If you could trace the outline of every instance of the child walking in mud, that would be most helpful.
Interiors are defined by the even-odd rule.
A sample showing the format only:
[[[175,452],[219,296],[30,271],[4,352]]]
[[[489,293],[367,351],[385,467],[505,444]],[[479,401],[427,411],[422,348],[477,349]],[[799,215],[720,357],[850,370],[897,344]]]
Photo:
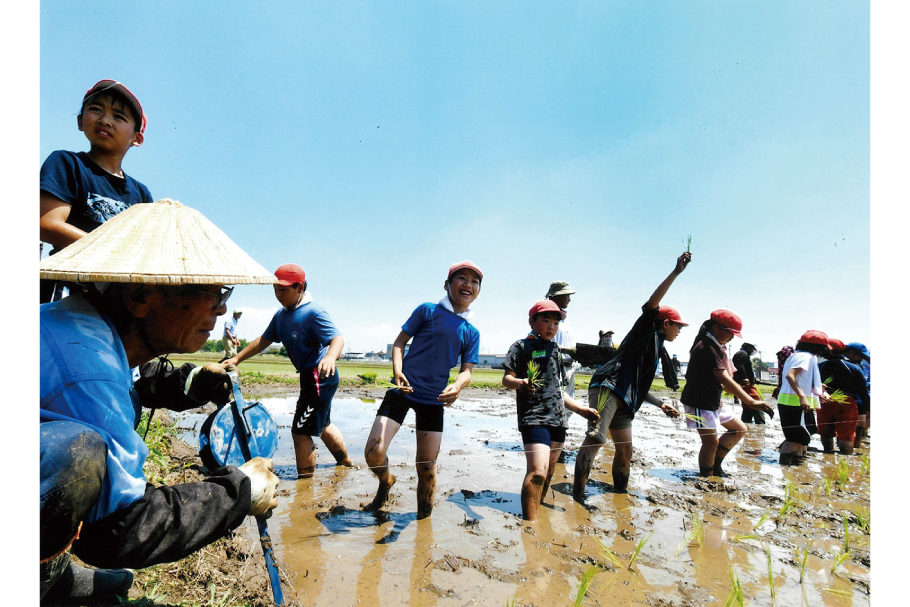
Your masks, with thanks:
[[[380,482],[375,499],[364,509],[377,512],[385,503],[397,477],[390,472],[387,454],[390,443],[402,425],[409,410],[415,411],[417,448],[416,452],[418,519],[431,516],[436,490],[437,458],[441,444],[443,429],[444,409],[456,400],[461,390],[470,382],[473,365],[479,361],[479,331],[468,322],[472,314],[470,306],[479,295],[483,276],[479,267],[468,260],[450,266],[444,286],[446,294],[438,304],[424,303],[415,309],[394,342],[392,352],[393,382],[397,387],[387,391],[379,408],[365,446],[365,460]],[[454,382],[447,386],[450,370],[460,360],[462,365]],[[405,346],[413,337],[413,342],[405,355]]]
[[[840,452],[845,455],[852,454],[856,439],[857,423],[861,411],[867,411],[871,403],[861,366],[844,359],[844,353],[846,346],[842,340],[829,339],[830,354],[826,355],[827,360],[819,364],[819,370],[827,392],[831,395],[838,391],[844,396],[840,399],[829,398],[821,404],[817,417],[817,424],[824,451],[833,454],[835,437]]]
[[[522,436],[527,466],[521,490],[522,515],[525,520],[534,521],[549,485],[566,436],[566,408],[590,420],[596,420],[600,417],[596,410],[580,405],[561,388],[566,379],[558,345],[553,341],[565,314],[553,300],[542,300],[534,304],[529,311],[530,332],[528,336],[513,343],[503,364],[505,371],[502,382],[505,387],[517,391],[518,428]]]
[[[819,408],[822,399],[826,399],[816,356],[829,353],[827,335],[821,331],[811,330],[803,334],[796,345],[794,353],[788,358],[781,372],[783,378],[779,395],[777,399],[781,425],[786,439],[780,446],[780,465],[795,465],[803,462],[812,434],[817,433],[817,429],[814,411]]]
[[[720,309],[712,312],[709,319],[702,324],[690,350],[690,358],[686,374],[686,383],[680,399],[685,407],[687,427],[698,430],[702,443],[698,458],[700,476],[728,476],[722,469],[722,461],[745,434],[747,428],[741,419],[736,418],[731,406],[721,401],[724,388],[739,399],[745,408],[764,411],[773,415],[773,410],[761,400],[756,399],[733,379],[734,367],[724,347],[735,336],[741,336],[742,322],[739,316],[729,310]],[[717,430],[721,426],[727,430],[718,438]]]
[[[596,456],[600,448],[605,442],[608,428],[615,447],[612,469],[614,492],[626,493],[632,457],[632,419],[644,401],[659,406],[668,417],[676,417],[680,414],[674,407],[661,401],[648,391],[653,380],[664,341],[673,341],[683,326],[687,326],[675,308],[658,305],[677,277],[683,272],[691,260],[691,253],[686,252],[678,257],[674,269],[658,286],[642,308],[642,313],[620,345],[615,355],[592,375],[588,395],[589,403],[597,403],[600,420],[589,420],[587,434],[579,450],[575,466],[573,496],[579,502],[584,502],[586,484]]]

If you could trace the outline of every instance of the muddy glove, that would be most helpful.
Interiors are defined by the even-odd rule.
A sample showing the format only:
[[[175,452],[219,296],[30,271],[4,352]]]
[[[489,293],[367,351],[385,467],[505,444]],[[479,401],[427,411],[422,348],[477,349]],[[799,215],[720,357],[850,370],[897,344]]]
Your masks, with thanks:
[[[184,393],[190,398],[201,403],[213,402],[218,405],[222,405],[228,402],[232,395],[232,388],[227,372],[236,371],[235,366],[212,363],[208,363],[192,370],[186,380]]]
[[[256,457],[237,468],[251,479],[251,505],[248,515],[269,517],[273,508],[277,506],[276,492],[279,479],[273,472],[274,467],[271,459]]]

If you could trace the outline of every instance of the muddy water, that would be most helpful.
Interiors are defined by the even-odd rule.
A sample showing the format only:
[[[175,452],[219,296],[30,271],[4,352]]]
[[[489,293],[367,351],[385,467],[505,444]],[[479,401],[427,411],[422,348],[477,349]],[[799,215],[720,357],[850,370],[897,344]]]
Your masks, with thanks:
[[[446,414],[436,507],[430,520],[416,520],[415,435],[410,415],[391,447],[388,455],[398,477],[388,508],[377,515],[360,511],[373,496],[377,483],[368,469],[338,469],[322,447],[315,479],[296,482],[289,426],[296,397],[262,399],[278,421],[281,435],[275,460],[283,496],[268,527],[301,605],[453,606],[472,605],[573,605],[582,575],[593,565],[598,565],[583,605],[724,605],[731,590],[731,571],[736,571],[747,605],[798,605],[859,606],[869,604],[869,536],[861,530],[854,512],[859,507],[869,509],[869,483],[859,455],[845,458],[850,470],[845,485],[831,484],[829,496],[822,479],[836,477],[835,456],[813,451],[804,466],[783,469],[777,464],[776,446],[784,439],[776,418],[769,426],[749,426],[749,433],[724,464],[731,478],[709,481],[695,477],[698,439],[694,432],[645,404],[634,425],[635,448],[629,494],[611,493],[612,446],[602,449],[591,477],[586,507],[570,499],[574,450],[582,440],[583,421],[573,415],[569,432],[567,465],[559,464],[536,523],[522,522],[519,492],[526,465],[514,416],[514,402],[508,398],[461,399]],[[363,465],[363,448],[378,402],[338,397],[333,403],[332,420],[342,431],[353,460]],[[844,516],[849,519],[849,557],[832,573],[833,557],[845,549]],[[781,517],[787,480],[794,508]],[[809,547],[801,584],[800,559],[808,541]],[[702,521],[703,532],[691,534],[695,520]],[[630,568],[633,553],[641,540],[644,544]],[[199,425],[190,416],[182,425]]]

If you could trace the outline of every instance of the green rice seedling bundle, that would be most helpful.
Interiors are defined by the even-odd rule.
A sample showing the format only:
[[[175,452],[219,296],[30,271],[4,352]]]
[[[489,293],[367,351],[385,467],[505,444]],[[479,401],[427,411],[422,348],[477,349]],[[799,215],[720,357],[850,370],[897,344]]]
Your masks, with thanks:
[[[594,576],[602,570],[596,566],[590,566],[584,573],[581,578],[574,603],[573,602],[574,607],[580,607],[592,584]]]
[[[744,595],[741,583],[738,577],[735,567],[731,566],[730,570],[731,586],[731,590],[724,607],[729,607],[735,603],[742,607],[744,606]]]
[[[543,382],[540,378],[540,368],[538,363],[534,360],[530,360],[527,365],[527,374],[528,384],[534,388],[535,390],[543,387]]]
[[[838,404],[847,404],[850,398],[847,394],[842,391],[838,389],[828,395],[828,399]]]
[[[628,568],[630,571],[635,561],[638,557],[641,551],[647,542],[654,532],[652,531],[651,533],[641,539],[637,544],[632,554]]]
[[[838,485],[843,486],[849,481],[849,465],[845,459],[838,458],[835,468],[835,479]]]
[[[677,555],[683,547],[692,545],[693,541],[697,546],[702,547],[704,542],[704,525],[700,515],[696,515],[691,518],[691,527],[687,532],[685,538],[676,551],[675,555]]]
[[[687,237],[688,238],[683,239],[682,243],[685,247],[687,253],[691,253],[692,236],[690,231]]]
[[[707,422],[703,417],[696,415],[692,414],[684,413],[684,417],[691,420],[695,421],[701,424],[707,424]]]
[[[601,412],[605,405],[609,394],[609,390],[605,388],[601,388],[598,392],[598,397],[596,407],[597,412]]]

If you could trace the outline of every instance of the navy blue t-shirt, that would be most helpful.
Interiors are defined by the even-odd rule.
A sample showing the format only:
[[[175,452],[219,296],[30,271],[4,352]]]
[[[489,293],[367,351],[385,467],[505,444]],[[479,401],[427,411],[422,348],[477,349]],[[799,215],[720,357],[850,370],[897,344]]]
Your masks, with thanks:
[[[315,368],[328,352],[330,342],[337,336],[341,335],[328,314],[322,307],[312,302],[308,302],[291,311],[282,308],[277,312],[264,332],[262,337],[271,342],[281,342],[288,351],[288,355],[298,372]]]
[[[512,344],[503,363],[503,368],[514,373],[518,379],[528,378],[528,362],[533,359],[539,365],[541,387],[536,389],[533,395],[524,390],[517,390],[516,395],[518,418],[518,426],[520,430],[528,426],[541,426],[568,427],[565,410],[562,386],[564,374],[559,347],[554,341],[546,341],[530,334],[528,337],[518,340]]]
[[[134,204],[152,202],[152,197],[147,187],[124,173],[123,178],[112,175],[100,167],[84,152],[55,151],[51,153],[42,166],[40,173],[40,189],[71,205],[71,211],[66,222],[88,233]]]

